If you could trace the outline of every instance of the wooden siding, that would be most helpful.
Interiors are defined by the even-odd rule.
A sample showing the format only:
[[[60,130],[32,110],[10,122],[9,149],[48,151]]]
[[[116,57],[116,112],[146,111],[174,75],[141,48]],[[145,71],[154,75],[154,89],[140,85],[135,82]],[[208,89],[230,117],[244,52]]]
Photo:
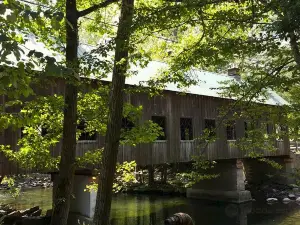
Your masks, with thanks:
[[[175,161],[168,160],[167,155],[167,141],[157,141],[153,143],[149,144],[151,151],[146,150],[150,148],[144,148],[141,146],[134,147],[121,145],[119,148],[118,157],[118,162],[122,163],[122,162],[135,160],[138,165],[161,164],[169,162],[189,162],[193,160],[193,156],[197,156],[202,155],[205,159],[212,160],[230,159],[239,158],[247,158],[250,151],[242,151],[237,148],[234,144],[235,141],[228,141],[226,146],[223,152],[218,151],[216,142],[210,143],[203,149],[197,147],[196,141],[190,140],[192,141],[180,141],[179,154],[179,159]],[[284,148],[284,142],[280,140],[276,142],[276,151],[258,150],[255,152],[261,153],[265,156],[285,156],[289,155],[289,149]],[[77,156],[81,156],[88,150],[97,149],[97,142],[92,143],[79,143],[77,147]]]
[[[143,113],[140,119],[141,123],[147,120],[151,120],[151,116],[164,116],[166,119],[166,140],[156,142],[147,144],[140,144],[134,147],[124,146],[119,146],[118,162],[136,160],[138,165],[145,165],[191,161],[193,155],[199,155],[203,150],[205,158],[212,160],[236,158],[242,158],[247,157],[247,153],[240,151],[226,140],[226,129],[218,119],[218,111],[222,106],[227,105],[229,100],[205,96],[186,94],[185,95],[169,91],[164,91],[164,95],[150,98],[146,93],[130,94],[126,95],[126,101],[136,106],[143,105]],[[180,118],[192,118],[193,134],[195,139],[201,136],[205,126],[204,119],[215,119],[218,127],[216,131],[217,139],[214,143],[209,143],[205,149],[200,149],[197,141],[189,140],[185,141],[181,140],[180,127]],[[77,156],[81,156],[87,151],[104,146],[104,137],[98,137],[96,141],[87,141],[79,142],[77,146]],[[44,95],[64,94],[64,85],[62,81],[58,81],[51,84],[47,84],[47,87],[42,87],[36,88],[37,92]],[[17,150],[16,144],[21,131],[14,131],[8,129],[0,135],[0,142],[6,144],[10,144]],[[276,152],[263,152],[265,156],[274,156],[289,155],[289,142],[286,137],[285,140],[276,142],[278,149]],[[4,174],[8,171],[13,169],[7,167],[13,167],[4,157],[0,155],[0,174]],[[237,138],[244,137],[244,121],[239,119],[236,123],[236,130]],[[61,141],[52,150],[52,155],[55,156],[59,155],[61,147]],[[3,103],[4,100],[0,99]]]
[[[81,157],[84,156],[85,153],[91,150],[94,150],[100,148],[97,146],[99,146],[97,141],[92,141],[86,140],[88,141],[80,141],[77,143],[76,150],[76,155],[77,157]]]

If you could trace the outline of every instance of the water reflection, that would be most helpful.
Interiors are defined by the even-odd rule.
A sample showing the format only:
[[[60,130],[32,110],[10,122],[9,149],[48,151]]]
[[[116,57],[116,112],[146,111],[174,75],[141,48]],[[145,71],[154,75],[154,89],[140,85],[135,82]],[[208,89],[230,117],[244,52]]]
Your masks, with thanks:
[[[191,200],[184,198],[180,198],[157,196],[142,196],[120,195],[114,198],[112,207],[111,224],[114,225],[158,225],[163,224],[164,219],[178,212],[184,212],[190,214],[194,220],[196,225],[279,225],[300,225],[300,208],[297,204],[293,203],[287,205],[281,204],[269,205],[262,203],[256,202],[238,205],[234,204],[217,203],[195,200]],[[80,223],[74,219],[69,225],[83,224],[83,221],[81,217]],[[88,220],[85,220],[85,224],[90,224]]]
[[[193,200],[183,198],[163,196],[127,195],[118,195],[113,198],[111,217],[111,225],[158,225],[163,224],[164,219],[178,212],[184,212],[190,214],[195,221],[195,225],[300,225],[300,207],[295,203],[291,203],[286,205],[279,203],[272,205],[268,205],[264,203],[256,202],[240,205],[220,203],[214,203],[205,201]],[[0,193],[0,197],[1,203],[8,203],[19,209],[23,209],[37,205],[41,206],[45,210],[51,208],[51,189],[37,189],[24,192],[21,196],[15,199]],[[90,224],[90,220],[74,215],[70,216],[70,225],[85,224]]]
[[[29,189],[25,191],[24,191],[16,198],[12,198],[8,193],[4,192],[0,192],[0,203],[3,204],[10,204],[13,208],[20,209],[24,209],[39,205],[43,210],[44,211],[46,211],[52,207],[52,188],[44,189],[36,188],[38,189]]]

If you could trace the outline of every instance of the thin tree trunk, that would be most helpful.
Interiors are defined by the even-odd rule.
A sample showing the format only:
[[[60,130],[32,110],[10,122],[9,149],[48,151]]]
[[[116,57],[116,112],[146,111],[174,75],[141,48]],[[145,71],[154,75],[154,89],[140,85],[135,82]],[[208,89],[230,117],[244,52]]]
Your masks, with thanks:
[[[77,57],[78,45],[78,33],[76,0],[66,0],[66,7],[66,63],[67,67],[70,72],[70,80],[67,80],[65,91],[65,105],[64,112],[63,133],[63,137],[61,157],[59,168],[59,176],[57,181],[54,199],[54,205],[51,222],[51,225],[66,225],[68,217],[70,205],[70,199],[72,191],[75,167],[76,145],[77,109],[77,100],[78,90],[74,78],[78,76],[79,66]]]
[[[294,32],[295,31],[291,31],[290,33],[289,31],[290,41],[290,45],[293,53],[294,59],[298,67],[300,68],[300,53],[297,41],[297,38]]]
[[[108,225],[111,207],[112,189],[116,166],[119,143],[124,100],[125,76],[127,71],[128,63],[129,42],[131,31],[134,4],[134,0],[122,0],[121,11],[116,39],[116,44],[112,84],[112,88],[109,103],[108,121],[105,142],[99,179],[97,195],[94,218],[94,225]]]
[[[163,165],[162,172],[162,176],[161,174],[162,179],[163,180],[161,180],[163,184],[166,184],[167,182],[167,169],[168,171],[167,165]]]
[[[154,184],[154,166],[153,165],[149,165],[148,168],[148,185],[151,186]]]

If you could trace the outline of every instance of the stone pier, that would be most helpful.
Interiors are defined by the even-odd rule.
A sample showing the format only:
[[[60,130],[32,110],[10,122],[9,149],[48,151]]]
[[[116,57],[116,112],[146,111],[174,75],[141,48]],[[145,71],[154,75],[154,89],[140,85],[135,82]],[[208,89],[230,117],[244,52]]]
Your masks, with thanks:
[[[243,161],[238,159],[234,159],[232,160],[225,160],[219,161],[213,169],[209,170],[209,174],[215,174],[220,175],[216,178],[207,180],[203,180],[194,185],[189,189],[187,191],[187,197],[191,198],[200,199],[204,199],[217,201],[221,201],[235,203],[241,203],[248,202],[252,200],[250,191],[245,190],[245,175]]]

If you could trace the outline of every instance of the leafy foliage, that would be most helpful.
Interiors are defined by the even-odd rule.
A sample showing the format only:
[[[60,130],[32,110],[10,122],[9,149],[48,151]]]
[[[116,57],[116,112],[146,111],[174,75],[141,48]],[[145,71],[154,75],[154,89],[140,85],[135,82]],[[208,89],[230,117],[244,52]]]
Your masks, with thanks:
[[[129,187],[133,185],[135,183],[137,183],[137,181],[135,177],[135,173],[134,173],[136,166],[136,162],[134,161],[130,161],[132,162],[125,162],[121,164],[117,164],[115,177],[113,187],[113,191],[116,193],[125,190]],[[87,185],[86,190],[87,191],[97,191],[98,187],[98,185],[96,181],[95,183],[96,178],[93,179],[95,180],[90,183],[92,184]]]
[[[51,154],[52,149],[60,142],[62,135],[63,107],[64,109],[63,97],[58,95],[52,96],[37,96],[34,100],[25,102],[17,101],[11,101],[6,103],[5,108],[14,107],[18,106],[20,108],[19,113],[2,113],[0,119],[2,130],[11,127],[17,130],[22,128],[22,133],[18,142],[19,150],[15,151],[9,146],[1,146],[1,150],[9,159],[17,162],[22,168],[34,168],[42,170],[57,168],[60,157],[53,157]],[[108,89],[105,85],[85,93],[79,93],[78,110],[78,125],[82,121],[87,122],[84,130],[77,129],[77,139],[82,132],[97,133],[104,136],[106,132],[107,114],[107,107]],[[135,145],[154,141],[157,136],[161,134],[161,128],[156,124],[151,121],[146,121],[140,125],[139,120],[142,113],[142,107],[136,107],[130,104],[126,104],[124,108],[124,116],[133,121],[135,126],[130,130],[123,130],[121,144]],[[79,159],[79,165],[99,165],[101,150],[94,149],[83,157]]]
[[[6,176],[2,179],[1,184],[7,184],[8,189],[8,193],[14,198],[17,198],[20,194],[20,190],[21,190],[20,188],[15,186],[15,182],[13,177],[8,177]]]
[[[220,174],[211,173],[210,169],[214,168],[216,163],[215,161],[211,161],[204,159],[201,155],[199,156],[193,156],[193,168],[191,172],[187,172],[179,173],[176,174],[176,180],[181,181],[184,185],[185,188],[190,187],[194,184],[201,181],[202,180],[213,179],[217,178]]]

